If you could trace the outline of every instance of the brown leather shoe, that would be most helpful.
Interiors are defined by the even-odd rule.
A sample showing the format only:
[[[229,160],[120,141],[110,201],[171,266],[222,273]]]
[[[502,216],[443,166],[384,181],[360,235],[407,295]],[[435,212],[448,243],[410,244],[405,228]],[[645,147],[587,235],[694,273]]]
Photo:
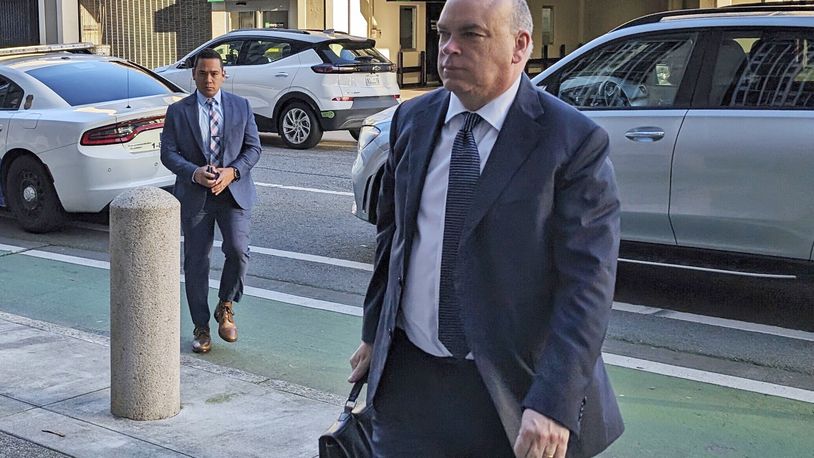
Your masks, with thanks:
[[[219,322],[218,332],[219,336],[224,340],[228,342],[235,342],[238,336],[236,326],[234,322],[234,313],[232,309],[232,302],[226,301],[220,301],[214,312],[214,318]]]
[[[196,326],[194,330],[194,338],[192,344],[192,348],[193,352],[198,353],[205,353],[209,352],[211,348],[211,344],[210,331],[208,327]]]

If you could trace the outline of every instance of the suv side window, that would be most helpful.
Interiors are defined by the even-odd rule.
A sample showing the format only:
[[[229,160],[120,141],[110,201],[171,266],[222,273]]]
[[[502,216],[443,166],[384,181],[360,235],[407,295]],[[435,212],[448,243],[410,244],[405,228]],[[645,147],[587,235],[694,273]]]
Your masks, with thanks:
[[[18,110],[22,102],[24,93],[22,89],[18,85],[2,76],[0,76],[0,110]]]
[[[287,57],[292,54],[292,48],[291,44],[280,40],[262,39],[253,39],[245,42],[243,55],[238,65],[263,65]]]
[[[238,65],[238,60],[241,48],[244,42],[241,40],[235,40],[233,41],[228,41],[219,43],[212,47],[220,55],[225,67]]]
[[[639,36],[614,42],[587,53],[579,58],[562,72],[553,92],[561,99],[578,108],[608,109],[633,107],[642,108],[669,108],[673,106],[685,71],[696,40],[696,33],[682,33],[680,34]]]
[[[754,108],[814,108],[814,43],[812,34],[801,32],[729,32],[722,35],[714,70],[709,102],[711,107]]]

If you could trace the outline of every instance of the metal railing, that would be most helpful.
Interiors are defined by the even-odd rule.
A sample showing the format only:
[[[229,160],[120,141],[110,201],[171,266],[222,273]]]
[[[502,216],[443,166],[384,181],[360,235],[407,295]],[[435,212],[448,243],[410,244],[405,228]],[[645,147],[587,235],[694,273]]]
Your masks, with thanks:
[[[418,66],[404,66],[404,52],[399,50],[397,57],[397,82],[400,88],[414,86],[426,86],[427,82],[427,78],[426,55],[425,51],[419,51]],[[405,74],[412,74],[414,73],[418,73],[418,81],[411,83],[405,83],[404,78]]]

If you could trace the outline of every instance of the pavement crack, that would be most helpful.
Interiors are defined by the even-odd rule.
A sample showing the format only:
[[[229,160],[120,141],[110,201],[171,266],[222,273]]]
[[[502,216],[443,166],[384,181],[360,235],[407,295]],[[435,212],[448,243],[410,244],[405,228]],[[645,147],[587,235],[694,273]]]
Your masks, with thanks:
[[[47,407],[62,403],[88,395],[103,391],[109,388],[109,385],[108,385],[101,388],[83,393],[63,399],[42,405],[41,408],[46,409]]]
[[[3,433],[18,439],[24,441],[54,452],[60,455],[70,458],[76,458],[76,456],[63,451],[58,450],[47,445],[39,442],[13,433],[5,430],[1,430]]]
[[[63,416],[67,418],[103,429],[107,431],[127,437],[140,442],[146,443],[165,450],[187,457],[194,458],[194,456],[161,444],[134,435],[126,432],[122,431],[88,420],[51,409],[46,407],[42,407],[43,410],[54,414]]]

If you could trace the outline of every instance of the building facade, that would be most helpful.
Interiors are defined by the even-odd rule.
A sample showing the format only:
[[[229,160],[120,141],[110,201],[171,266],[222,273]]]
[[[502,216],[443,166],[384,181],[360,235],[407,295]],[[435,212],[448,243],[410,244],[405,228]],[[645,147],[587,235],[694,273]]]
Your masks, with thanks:
[[[0,5],[0,46],[8,46],[85,41],[98,45],[101,51],[126,58],[151,68],[171,63],[209,39],[235,29],[262,27],[312,29],[332,29],[375,39],[381,52],[405,68],[424,69],[424,75],[414,72],[404,77],[405,82],[438,81],[435,65],[438,49],[437,20],[444,5],[444,1],[374,0],[1,0]],[[534,59],[558,57],[623,23],[640,16],[660,11],[695,8],[705,8],[757,2],[755,0],[527,0],[533,17]]]

